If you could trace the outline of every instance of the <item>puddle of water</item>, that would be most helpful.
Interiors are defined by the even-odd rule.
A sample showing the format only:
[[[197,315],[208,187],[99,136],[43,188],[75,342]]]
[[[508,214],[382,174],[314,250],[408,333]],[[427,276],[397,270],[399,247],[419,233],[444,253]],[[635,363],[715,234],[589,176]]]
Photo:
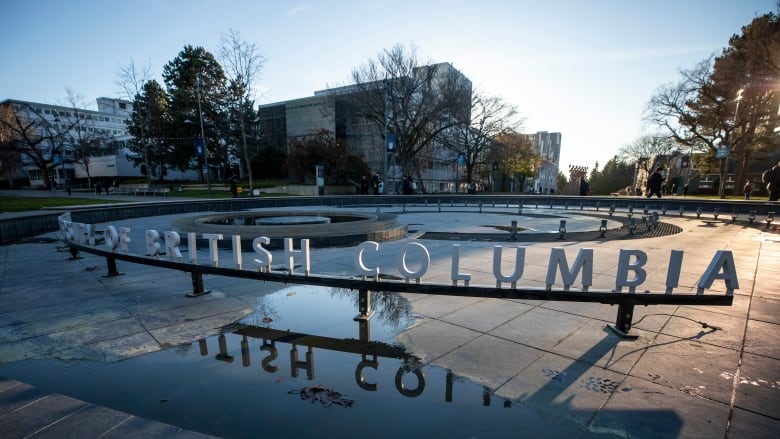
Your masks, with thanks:
[[[557,427],[539,422],[538,412],[491,395],[478,385],[456,377],[437,367],[417,365],[414,359],[393,342],[393,337],[411,323],[408,303],[396,295],[371,298],[376,314],[366,326],[351,319],[357,314],[357,294],[298,285],[258,299],[256,312],[217,336],[115,363],[78,361],[30,360],[1,366],[0,373],[58,393],[191,430],[226,438],[353,436],[357,434],[375,437],[509,437],[534,430],[547,435],[577,426]],[[355,402],[348,407],[300,397],[300,391],[320,384]]]

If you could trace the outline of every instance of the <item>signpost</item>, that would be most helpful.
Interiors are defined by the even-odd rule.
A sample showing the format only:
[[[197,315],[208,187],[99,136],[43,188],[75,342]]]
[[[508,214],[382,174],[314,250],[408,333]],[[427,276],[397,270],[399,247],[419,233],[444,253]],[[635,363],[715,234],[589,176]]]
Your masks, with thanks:
[[[315,168],[317,188],[319,197],[325,195],[325,176],[324,165],[316,165]]]

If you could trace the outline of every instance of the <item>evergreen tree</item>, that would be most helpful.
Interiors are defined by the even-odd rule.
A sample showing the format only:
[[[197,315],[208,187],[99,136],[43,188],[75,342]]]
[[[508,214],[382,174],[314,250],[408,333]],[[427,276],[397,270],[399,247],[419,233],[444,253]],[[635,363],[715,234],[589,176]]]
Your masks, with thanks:
[[[186,45],[176,57],[164,66],[163,77],[169,98],[170,124],[168,132],[172,142],[171,163],[179,169],[192,168],[195,164],[201,175],[203,181],[203,166],[205,159],[196,155],[193,139],[201,134],[201,119],[205,136],[204,143],[210,167],[215,168],[220,171],[227,165],[228,157],[226,144],[223,140],[228,126],[225,98],[226,89],[225,78],[222,68],[211,53],[207,52],[204,48]],[[223,172],[218,172],[218,176],[224,176]]]
[[[135,98],[133,105],[133,113],[128,123],[128,133],[133,136],[127,147],[134,153],[127,157],[137,166],[142,165],[142,169],[150,183],[155,174],[161,182],[164,177],[164,171],[167,165],[177,166],[177,162],[174,158],[172,140],[167,137],[170,126],[170,119],[168,97],[158,81],[150,80],[143,85],[140,93]]]

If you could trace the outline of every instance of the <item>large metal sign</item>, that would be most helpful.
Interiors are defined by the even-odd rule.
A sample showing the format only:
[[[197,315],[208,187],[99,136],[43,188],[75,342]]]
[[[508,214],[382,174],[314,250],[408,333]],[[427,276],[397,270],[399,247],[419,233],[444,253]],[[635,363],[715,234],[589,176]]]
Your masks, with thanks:
[[[621,336],[629,337],[634,305],[669,304],[732,305],[734,291],[739,285],[733,256],[730,251],[718,250],[704,269],[693,293],[677,292],[684,255],[683,250],[672,250],[667,261],[666,288],[663,292],[638,291],[647,278],[648,254],[638,249],[621,249],[616,261],[617,269],[613,289],[593,289],[594,249],[580,248],[573,262],[569,261],[563,247],[554,247],[550,251],[544,287],[517,286],[523,276],[525,265],[525,246],[513,246],[515,264],[510,273],[503,272],[502,265],[504,246],[493,246],[492,272],[496,286],[471,285],[471,275],[460,267],[460,244],[453,244],[451,248],[451,285],[424,283],[423,279],[430,265],[431,255],[427,248],[419,242],[409,242],[396,253],[385,253],[378,242],[367,241],[355,247],[353,257],[358,279],[312,274],[308,239],[301,239],[297,251],[291,238],[285,239],[283,258],[284,272],[272,271],[273,254],[264,247],[271,241],[268,237],[256,237],[253,242],[253,258],[248,267],[244,264],[240,236],[234,235],[230,239],[233,244],[231,268],[220,262],[217,243],[225,238],[220,234],[204,234],[200,237],[208,242],[208,266],[198,259],[196,233],[187,233],[186,246],[177,232],[145,230],[145,255],[134,255],[129,252],[129,228],[107,226],[103,234],[105,241],[102,249],[97,246],[97,234],[94,225],[72,222],[68,213],[60,215],[60,231],[75,256],[80,250],[107,258],[108,276],[119,275],[116,260],[174,269],[191,273],[193,289],[189,296],[205,295],[202,274],[209,274],[284,283],[295,283],[351,289],[360,292],[358,318],[370,318],[372,314],[368,291],[393,292],[556,301],[594,302],[620,305],[614,330]],[[394,259],[402,281],[389,280],[381,276],[380,268],[366,265],[364,257],[369,252]],[[717,280],[725,284],[725,294],[705,294]]]

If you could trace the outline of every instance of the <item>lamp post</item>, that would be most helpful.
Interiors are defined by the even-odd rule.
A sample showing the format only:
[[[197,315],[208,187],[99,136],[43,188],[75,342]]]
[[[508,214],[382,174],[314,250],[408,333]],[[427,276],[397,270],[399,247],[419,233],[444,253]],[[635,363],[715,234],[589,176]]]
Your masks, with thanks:
[[[201,136],[201,140],[203,144],[203,152],[205,171],[205,175],[207,186],[208,196],[210,199],[211,195],[210,172],[208,162],[208,155],[209,155],[206,141],[205,137],[203,121],[201,104],[200,83],[200,74],[198,74],[196,78],[196,91],[198,107],[199,120]]]

